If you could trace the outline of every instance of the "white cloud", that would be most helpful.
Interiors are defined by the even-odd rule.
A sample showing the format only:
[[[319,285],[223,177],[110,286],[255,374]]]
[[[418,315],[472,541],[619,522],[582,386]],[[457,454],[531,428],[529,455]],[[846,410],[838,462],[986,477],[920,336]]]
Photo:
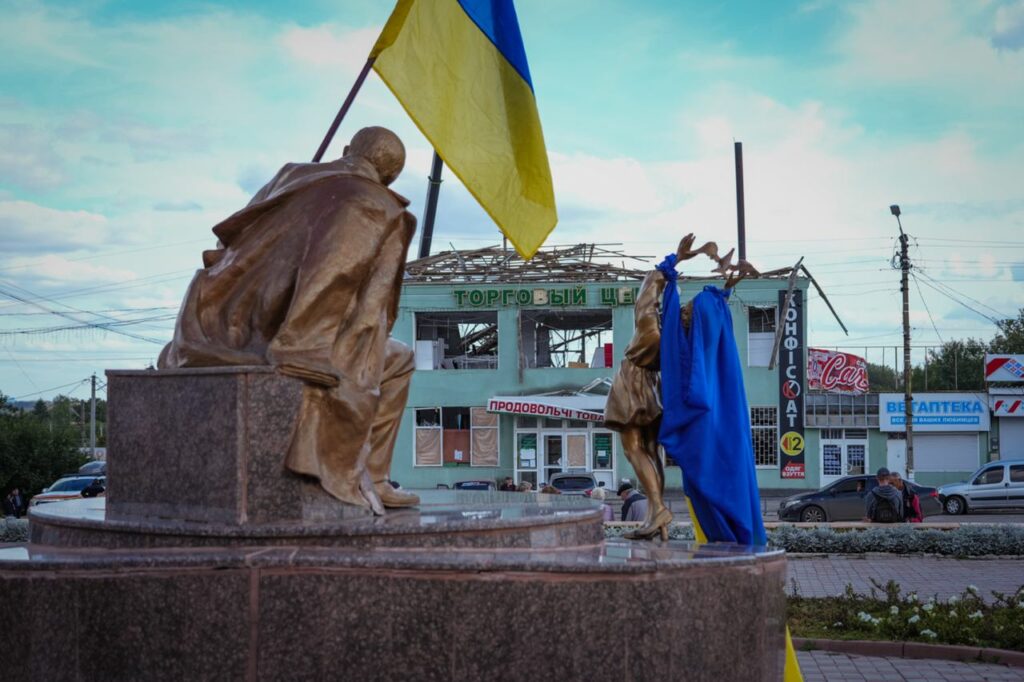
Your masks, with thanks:
[[[61,287],[69,285],[90,284],[99,285],[126,281],[138,277],[135,273],[128,270],[72,260],[52,253],[41,258],[31,257],[20,257],[7,259],[4,263],[5,269],[22,271],[16,274],[7,272],[8,278],[20,280],[31,279],[32,286]]]
[[[13,252],[67,251],[85,248],[99,248],[117,238],[111,233],[109,221],[105,216],[82,210],[65,211],[49,208],[24,200],[0,201],[0,231],[3,235],[5,251],[9,254]]]
[[[285,29],[278,38],[280,44],[291,58],[301,63],[334,70],[340,67],[347,71],[357,71],[362,68],[381,30],[381,25],[359,29],[334,25],[319,25],[314,27],[291,26]]]
[[[873,87],[884,85],[904,86],[910,99],[923,88],[970,97],[982,106],[997,102],[1020,109],[1022,104],[1020,94],[1024,87],[1024,52],[1001,51],[992,43],[1001,40],[1019,41],[1024,30],[1018,23],[1021,10],[1016,4],[996,9],[994,35],[977,28],[979,22],[989,21],[993,9],[982,3],[968,3],[951,0],[907,0],[900,2],[875,1],[843,5],[849,16],[849,29],[837,41],[836,48],[842,61],[834,74],[853,83],[861,83]]]
[[[998,48],[1005,48],[1013,50],[1024,48],[1024,0],[1018,0],[1001,6],[997,8],[994,20],[994,30],[992,40],[992,44]]]

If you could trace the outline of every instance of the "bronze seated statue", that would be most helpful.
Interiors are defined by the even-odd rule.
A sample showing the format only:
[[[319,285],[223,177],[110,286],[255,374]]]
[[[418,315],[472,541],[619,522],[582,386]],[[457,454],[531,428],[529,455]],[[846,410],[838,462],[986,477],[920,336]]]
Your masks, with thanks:
[[[195,273],[179,313],[173,340],[161,353],[159,368],[266,365],[305,382],[302,403],[284,465],[293,472],[317,478],[324,489],[342,502],[371,508],[375,513],[420,503],[418,496],[395,490],[388,482],[392,453],[414,366],[412,349],[388,336],[396,320],[407,249],[415,230],[415,218],[406,209],[409,201],[388,188],[404,167],[405,148],[397,136],[385,128],[373,127],[358,131],[340,159],[328,163],[288,163],[253,198],[248,205],[213,228],[219,248],[203,253],[204,268]]]

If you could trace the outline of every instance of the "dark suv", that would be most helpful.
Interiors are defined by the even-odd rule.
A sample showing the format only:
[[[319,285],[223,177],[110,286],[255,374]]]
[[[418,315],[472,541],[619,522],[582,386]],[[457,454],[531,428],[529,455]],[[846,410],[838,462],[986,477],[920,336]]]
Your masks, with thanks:
[[[794,495],[783,500],[780,504],[778,515],[780,521],[821,522],[844,521],[860,521],[865,515],[865,495],[878,484],[875,475],[860,475],[843,478],[819,490]],[[943,513],[943,502],[936,488],[923,486],[905,481],[904,484],[910,485],[919,497],[922,513],[926,517]]]
[[[558,473],[553,475],[549,483],[562,494],[571,495],[582,495],[589,496],[590,492],[598,485],[595,476],[591,473],[583,473]]]

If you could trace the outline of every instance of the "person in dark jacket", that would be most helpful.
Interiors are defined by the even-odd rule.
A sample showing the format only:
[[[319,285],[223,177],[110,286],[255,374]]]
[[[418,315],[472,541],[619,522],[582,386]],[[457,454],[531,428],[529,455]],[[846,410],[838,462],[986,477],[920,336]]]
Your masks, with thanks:
[[[618,493],[623,502],[621,514],[621,521],[643,521],[646,517],[648,509],[648,502],[646,497],[633,488],[632,484],[623,482],[618,489]]]
[[[11,516],[18,518],[25,514],[26,508],[25,501],[18,488],[13,488],[3,500],[3,512],[5,516]]]
[[[876,474],[878,485],[867,493],[865,500],[865,507],[866,511],[865,522],[896,523],[903,521],[903,501],[901,492],[891,485],[891,474],[887,468],[881,467]]]

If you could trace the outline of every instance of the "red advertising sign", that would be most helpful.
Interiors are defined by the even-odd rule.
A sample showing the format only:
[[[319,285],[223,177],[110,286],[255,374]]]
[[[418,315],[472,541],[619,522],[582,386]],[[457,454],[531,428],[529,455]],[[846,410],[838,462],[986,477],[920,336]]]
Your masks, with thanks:
[[[861,357],[846,353],[821,349],[809,348],[807,375],[809,389],[848,394],[863,394],[869,390],[869,386],[866,361]]]

